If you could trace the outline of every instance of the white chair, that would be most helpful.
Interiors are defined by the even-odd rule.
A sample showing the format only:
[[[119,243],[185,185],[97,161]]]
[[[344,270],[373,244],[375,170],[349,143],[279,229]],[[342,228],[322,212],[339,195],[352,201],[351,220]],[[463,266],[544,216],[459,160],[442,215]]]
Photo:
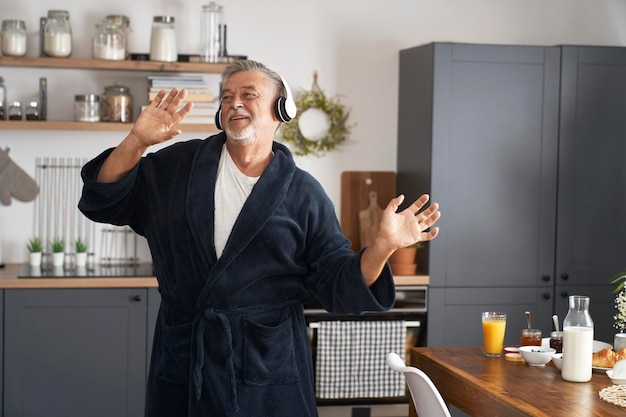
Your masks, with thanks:
[[[391,369],[403,373],[409,388],[417,414],[421,417],[451,417],[449,410],[440,393],[429,377],[424,372],[417,368],[409,366],[406,366],[404,362],[398,354],[392,352],[387,355],[387,363]]]

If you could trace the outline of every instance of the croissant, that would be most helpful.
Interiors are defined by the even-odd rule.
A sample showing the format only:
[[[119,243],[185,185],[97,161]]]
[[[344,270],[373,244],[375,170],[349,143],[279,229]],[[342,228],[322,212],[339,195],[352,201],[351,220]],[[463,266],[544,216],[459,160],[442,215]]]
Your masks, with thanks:
[[[626,359],[626,347],[622,347],[616,354],[616,362],[620,360],[622,360]]]
[[[592,366],[600,367],[605,368],[611,368],[615,365],[617,355],[611,348],[605,348],[592,354]],[[626,350],[624,352],[626,355]]]

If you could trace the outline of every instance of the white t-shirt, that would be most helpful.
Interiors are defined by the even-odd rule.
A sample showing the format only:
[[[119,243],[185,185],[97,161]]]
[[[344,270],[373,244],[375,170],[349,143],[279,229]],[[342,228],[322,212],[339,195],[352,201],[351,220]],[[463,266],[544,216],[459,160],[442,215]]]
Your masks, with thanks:
[[[215,189],[214,238],[216,253],[218,258],[220,257],[237,218],[246,200],[260,177],[249,177],[242,173],[237,167],[231,157],[225,145],[224,144],[219,163]]]

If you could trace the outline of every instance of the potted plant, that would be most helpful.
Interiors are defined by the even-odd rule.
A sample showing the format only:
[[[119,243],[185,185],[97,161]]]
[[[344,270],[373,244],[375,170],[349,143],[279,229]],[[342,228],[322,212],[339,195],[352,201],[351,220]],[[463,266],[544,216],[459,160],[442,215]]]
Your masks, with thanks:
[[[82,267],[86,266],[87,252],[87,246],[85,242],[80,238],[79,238],[75,241],[74,248],[75,246],[76,266],[78,267]]]
[[[614,347],[615,351],[619,351],[622,347],[626,347],[626,291],[625,287],[626,281],[626,271],[620,271],[611,277],[610,282],[612,284],[616,284],[616,288],[612,292],[616,294],[615,299],[615,306],[618,312],[613,316],[614,320],[614,324],[613,327],[619,332],[615,334],[614,343]]]
[[[42,247],[41,240],[37,237],[33,237],[35,238],[30,239],[27,245],[27,249],[29,250],[30,254],[30,260],[29,262],[31,266],[38,266],[41,264],[42,254]]]
[[[52,260],[53,266],[63,266],[64,256],[65,243],[63,239],[59,237],[53,239],[51,247],[52,247]]]
[[[390,266],[393,274],[396,275],[415,275],[417,268],[416,257],[417,249],[423,247],[423,242],[417,242],[413,244],[397,250],[393,253],[389,259]]]

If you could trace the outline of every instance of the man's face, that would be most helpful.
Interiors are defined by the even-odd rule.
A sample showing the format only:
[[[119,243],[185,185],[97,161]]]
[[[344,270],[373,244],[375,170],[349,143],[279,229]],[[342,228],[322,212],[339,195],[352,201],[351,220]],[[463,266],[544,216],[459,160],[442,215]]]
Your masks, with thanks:
[[[223,86],[221,100],[221,121],[228,138],[246,143],[251,143],[269,136],[271,141],[279,123],[274,113],[273,107],[276,95],[270,80],[264,73],[256,71],[242,71],[232,75]]]

